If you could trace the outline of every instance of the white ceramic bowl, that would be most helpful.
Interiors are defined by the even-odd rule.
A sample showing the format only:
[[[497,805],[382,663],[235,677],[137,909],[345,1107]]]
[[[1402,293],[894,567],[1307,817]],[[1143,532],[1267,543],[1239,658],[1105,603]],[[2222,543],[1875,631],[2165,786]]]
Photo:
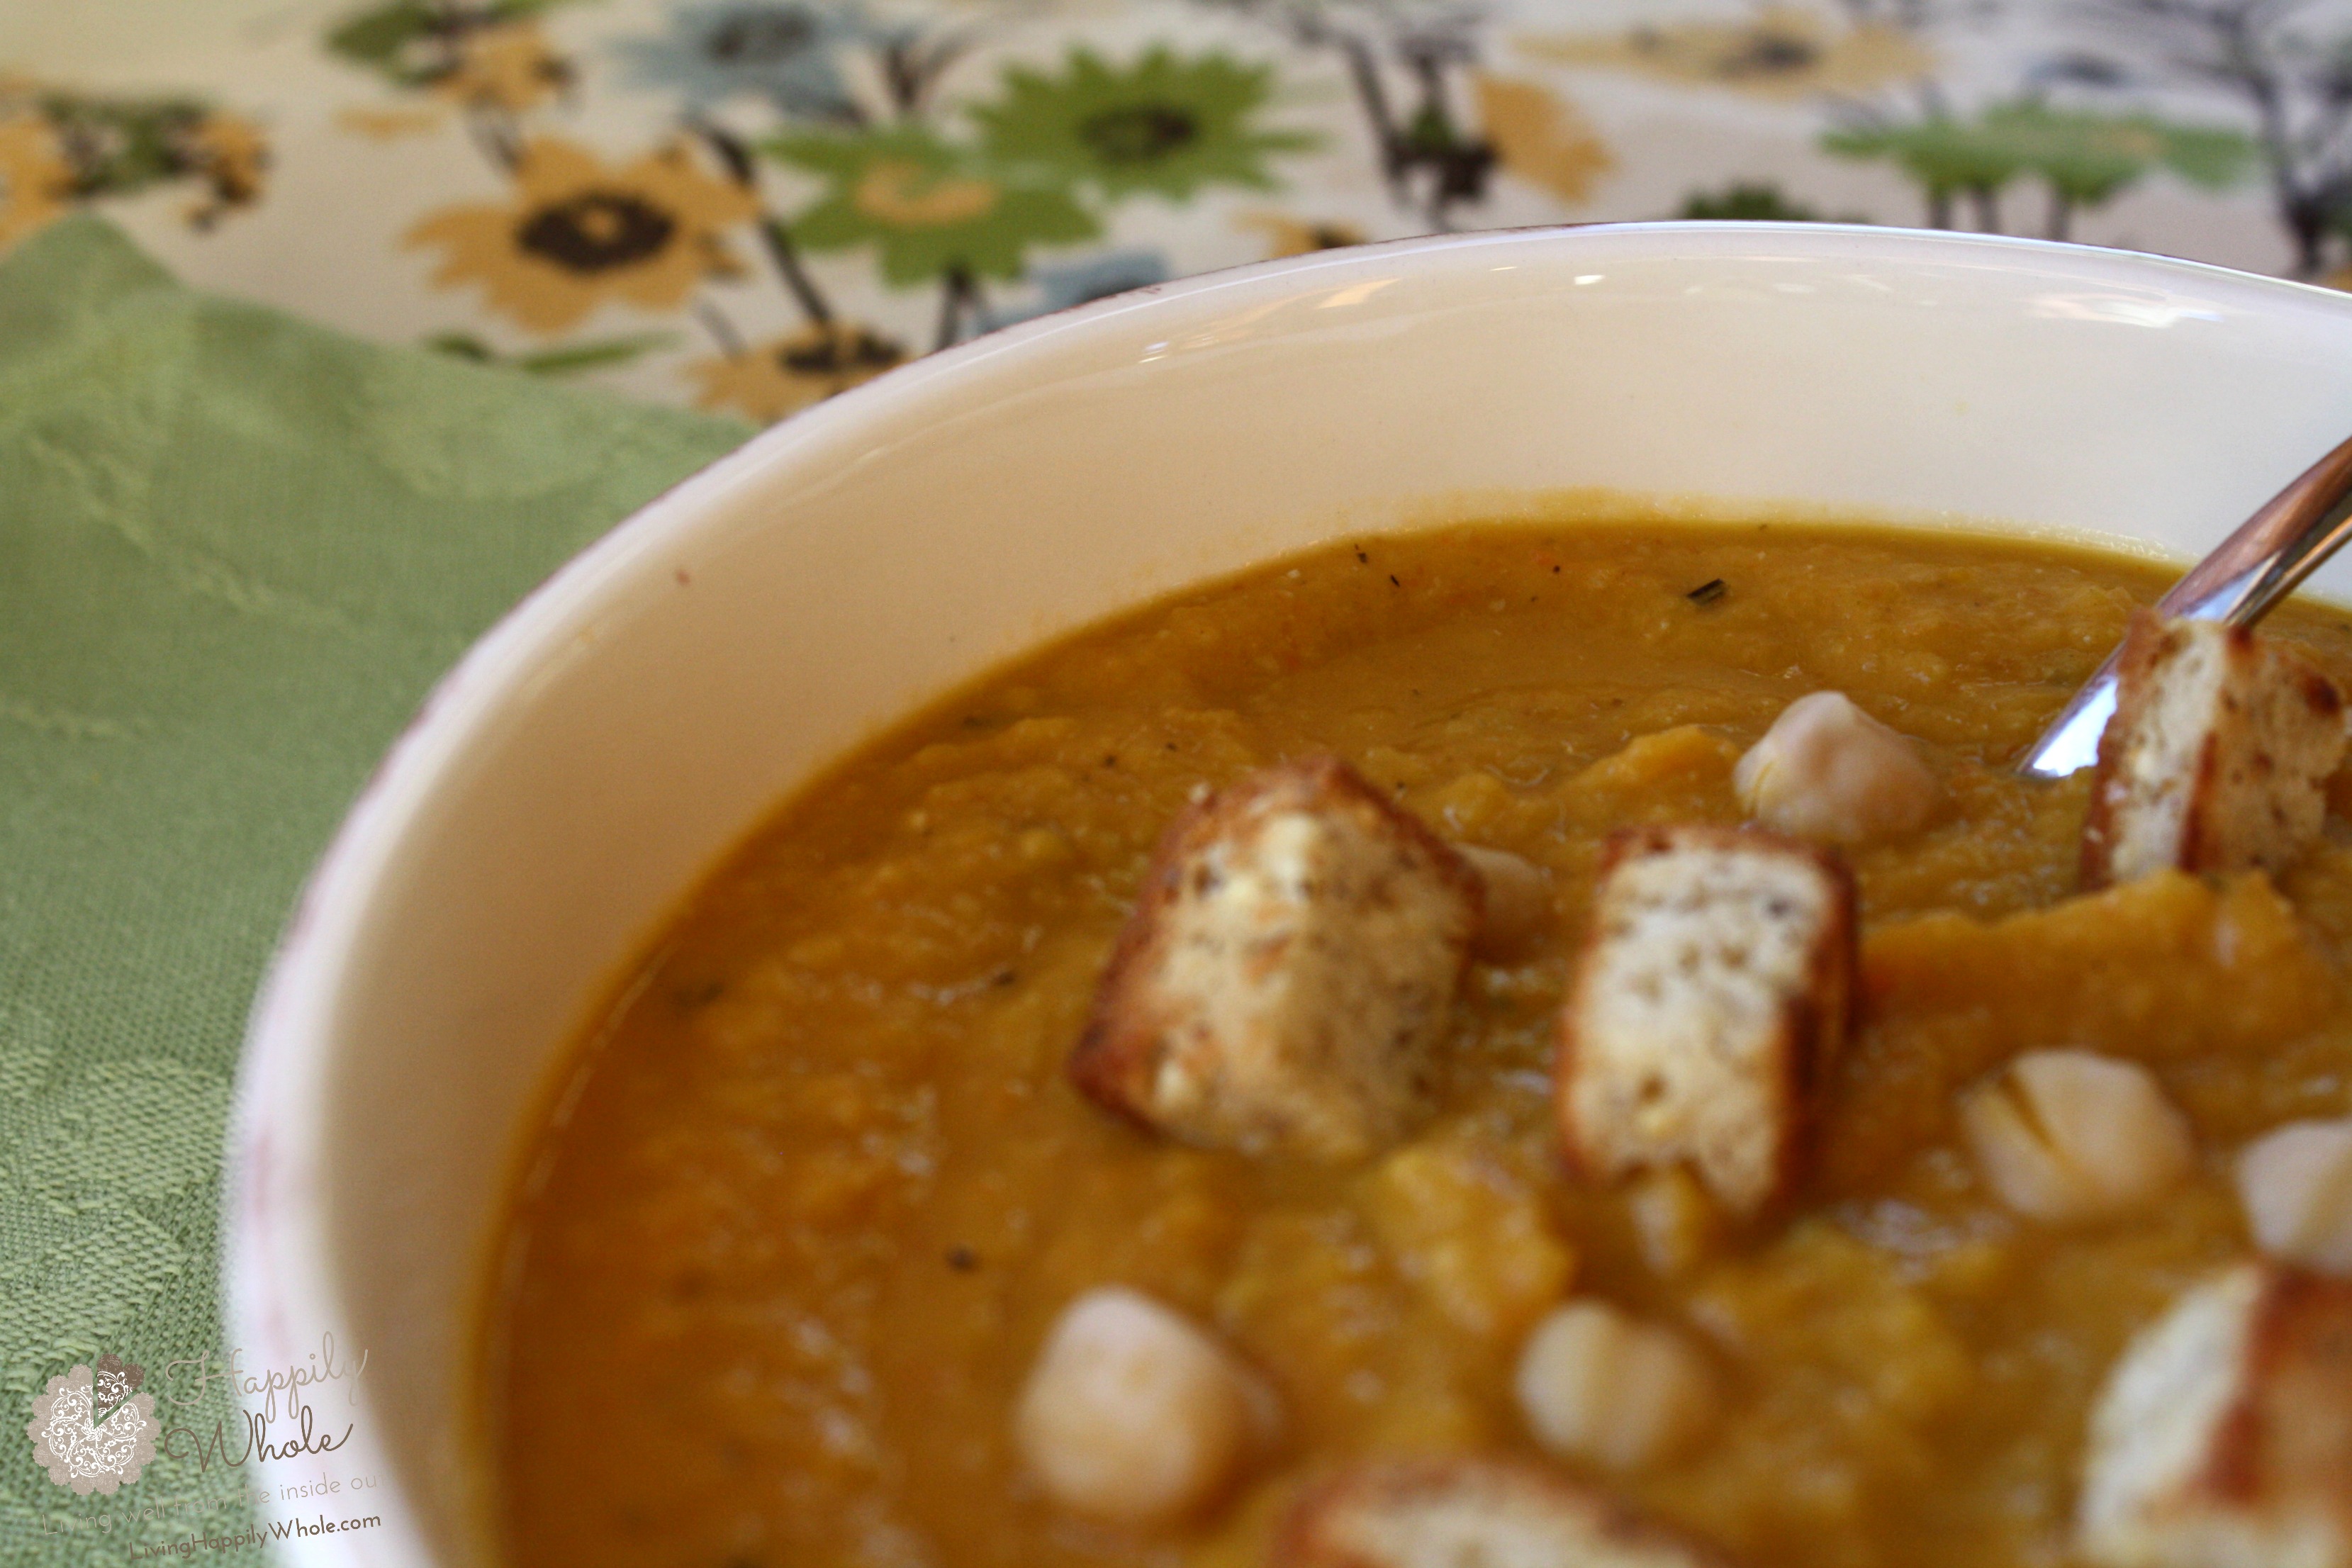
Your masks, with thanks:
[[[226,1268],[232,1339],[249,1366],[299,1362],[327,1335],[368,1357],[352,1443],[324,1468],[379,1480],[364,1500],[381,1526],[282,1546],[305,1562],[415,1565],[479,1562],[480,1464],[467,1412],[470,1320],[512,1152],[557,1051],[602,985],[703,872],[795,784],[925,699],[1035,642],[1165,590],[1334,535],[1517,508],[1570,487],[1879,512],[1925,528],[1963,520],[2193,556],[2344,434],[2352,407],[2352,300],[2322,290],[2137,256],[2029,243],[1843,227],[1668,225],[1470,235],[1328,254],[1171,284],[1016,328],[925,361],[794,418],[656,501],[558,574],[474,647],[394,750],[316,873],[267,982],[237,1083]]]

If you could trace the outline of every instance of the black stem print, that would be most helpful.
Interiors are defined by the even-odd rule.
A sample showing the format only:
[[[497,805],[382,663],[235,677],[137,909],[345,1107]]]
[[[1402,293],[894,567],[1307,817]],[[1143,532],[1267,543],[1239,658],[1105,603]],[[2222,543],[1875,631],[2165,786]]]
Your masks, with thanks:
[[[902,121],[921,119],[930,93],[945,72],[970,50],[974,41],[969,33],[950,33],[927,39],[919,31],[910,29],[895,34],[882,43],[878,59],[892,111]]]
[[[834,312],[803,266],[785,223],[772,215],[762,214],[758,226],[765,249],[785,286],[812,324],[829,325],[834,321]]]
[[[1383,177],[1389,187],[1391,199],[1401,203],[1406,199],[1405,178],[1406,165],[1402,137],[1394,121],[1372,48],[1364,39],[1349,35],[1336,35],[1336,42],[1346,61],[1353,86],[1379,150]]]
[[[2224,76],[2234,79],[2252,102],[2278,209],[2297,247],[2296,275],[2308,278],[2318,272],[2325,220],[2316,205],[2307,197],[2296,177],[2294,139],[2291,133],[2284,93],[2277,73],[2264,67],[2253,33],[2253,7],[2224,5],[2206,11],[2206,22],[2219,40]]]
[[[520,162],[520,142],[516,132],[504,116],[469,106],[464,110],[463,118],[468,132],[478,150],[502,174],[512,174]]]
[[[1942,22],[1979,21],[1995,14],[2001,0],[1840,0],[1850,23],[1885,26],[1913,36],[1926,35]]]
[[[854,131],[865,129],[872,123],[871,116],[865,106],[847,95],[818,95],[787,92],[780,95],[778,105],[788,116],[822,121],[840,129]]]
[[[1424,122],[1452,130],[1452,119],[1445,89],[1443,59],[1434,50],[1422,49],[1408,54],[1406,62],[1421,91],[1420,117]]]
[[[1497,153],[1486,139],[1463,136],[1448,106],[1448,68],[1475,64],[1475,49],[1467,31],[1475,17],[1465,11],[1423,25],[1385,7],[1373,7],[1362,31],[1334,22],[1317,0],[1232,0],[1241,11],[1283,29],[1296,47],[1336,52],[1345,67],[1352,91],[1377,148],[1381,174],[1391,200],[1400,207],[1417,209],[1433,229],[1451,228],[1451,210],[1458,204],[1482,201]],[[1419,89],[1417,107],[1407,121],[1400,121],[1383,72],[1384,49]]]
[[[764,250],[796,304],[814,325],[828,325],[834,319],[834,312],[802,262],[790,231],[782,220],[763,211],[757,225]],[[744,189],[757,193],[756,165],[741,140],[723,128],[698,117],[688,120],[689,128],[707,143],[732,179]]]
[[[2251,110],[2277,218],[2294,246],[2295,276],[2311,279],[2325,269],[2329,239],[2341,231],[2352,205],[2352,148],[2345,144],[2352,121],[2352,59],[2290,28],[2294,19],[2309,8],[2309,0],[2100,0],[2091,8],[2124,42],[2154,57],[2165,69],[2230,94]]]
[[[437,47],[439,73],[443,75],[456,74],[463,66],[463,39],[469,26],[469,20],[460,6],[447,0],[444,0],[436,8],[430,23],[430,33]]]
[[[894,113],[903,120],[914,118],[922,89],[910,57],[912,40],[901,35],[887,41],[882,48],[880,61],[887,93]]]
[[[748,344],[733,323],[717,305],[707,299],[698,298],[695,302],[695,313],[698,320],[728,358],[741,358],[748,351]]]
[[[968,268],[959,262],[950,265],[944,274],[941,309],[934,346],[935,351],[951,347],[959,341],[966,310],[976,296],[976,285]]]
[[[731,179],[743,188],[750,189],[756,184],[755,165],[749,151],[740,138],[710,121],[692,115],[687,121],[689,130],[701,138],[719,160]]]
[[[1450,230],[1448,209],[1454,196],[1448,163],[1459,140],[1455,134],[1446,101],[1443,63],[1433,50],[1407,50],[1405,62],[1420,90],[1420,101],[1413,121],[1413,153],[1434,161],[1425,210],[1426,221],[1432,229],[1441,232]]]

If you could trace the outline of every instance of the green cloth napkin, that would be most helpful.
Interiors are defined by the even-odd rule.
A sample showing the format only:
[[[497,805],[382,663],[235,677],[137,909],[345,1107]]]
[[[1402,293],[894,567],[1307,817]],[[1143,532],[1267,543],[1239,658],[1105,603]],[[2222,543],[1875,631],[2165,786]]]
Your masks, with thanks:
[[[220,1353],[216,1215],[228,1089],[251,995],[299,882],[371,768],[440,672],[518,595],[634,508],[745,438],[740,424],[614,403],[513,374],[345,339],[261,309],[184,289],[100,221],[61,221],[0,264],[0,1560],[14,1564],[120,1563],[135,1546],[242,1531],[252,1519],[241,1492],[256,1473],[162,1458],[112,1495],[75,1496],[36,1466],[25,1426],[49,1377],[112,1352],[160,1376],[172,1360]],[[183,1561],[257,1561],[251,1551],[200,1551]],[[215,1399],[199,1408],[205,1431],[228,1407]]]

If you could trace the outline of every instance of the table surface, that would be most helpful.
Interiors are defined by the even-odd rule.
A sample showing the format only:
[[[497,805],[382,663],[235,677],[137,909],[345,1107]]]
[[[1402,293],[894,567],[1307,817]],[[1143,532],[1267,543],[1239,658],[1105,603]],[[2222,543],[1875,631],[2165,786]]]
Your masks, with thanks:
[[[2163,19],[2164,0],[78,0],[0,8],[0,247],[78,202],[99,205],[182,279],[366,336],[585,379],[640,399],[773,418],[949,340],[1129,286],[1328,244],[1453,228],[1685,216],[1809,216],[2055,234],[2318,279],[2344,266],[2352,205],[2339,40],[2352,34],[2352,7],[2267,0],[2206,0],[2212,25]],[[2252,54],[2227,65],[2220,30],[2239,13],[2257,17]],[[2254,106],[2269,92],[2284,107],[2267,134]]]
[[[1853,218],[2052,232],[2327,281],[2352,254],[2352,5],[2272,0],[1841,0],[1837,5],[1410,0],[0,0],[0,1405],[37,1418],[43,1389],[111,1354],[147,1369],[163,1425],[236,1420],[217,1385],[184,1405],[188,1366],[225,1354],[216,1307],[218,1152],[243,1015],[301,873],[431,679],[530,583],[648,496],[771,421],[944,342],[1132,285],[1312,247],[1453,227],[1691,216]],[[250,1528],[254,1487],[291,1478],[169,1455],[110,1492],[52,1485],[22,1439],[0,1447],[0,1561],[64,1567]],[[2225,63],[2217,37],[2249,18],[2251,48]]]
[[[131,1546],[236,1536],[254,1521],[248,1489],[314,1479],[298,1459],[255,1460],[219,1369],[240,1352],[222,1342],[216,1290],[224,1126],[245,1016],[299,884],[362,782],[436,676],[531,584],[659,490],[742,441],[743,422],[622,401],[413,350],[372,344],[180,285],[100,219],[78,216],[52,225],[0,261],[0,1564],[49,1567],[124,1562]],[[148,1462],[102,1442],[87,1408],[67,1412],[68,1462],[44,1469],[29,1435],[53,1434],[59,1388],[111,1355],[141,1371],[151,1406],[107,1416],[104,1431],[153,1440]],[[219,1430],[226,1456],[199,1453]]]

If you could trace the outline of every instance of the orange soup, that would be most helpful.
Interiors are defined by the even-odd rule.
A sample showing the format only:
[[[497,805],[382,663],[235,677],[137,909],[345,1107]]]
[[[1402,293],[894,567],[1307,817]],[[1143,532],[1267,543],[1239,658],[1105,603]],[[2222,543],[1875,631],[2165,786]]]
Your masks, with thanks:
[[[511,1206],[506,1281],[489,1310],[484,1376],[504,1548],[517,1564],[693,1568],[1255,1564],[1298,1488],[1351,1456],[1491,1452],[1549,1466],[1512,1398],[1512,1364],[1530,1328],[1570,1293],[1602,1298],[1685,1333],[1715,1368],[1721,1405],[1706,1436],[1667,1464],[1588,1479],[1740,1563],[1813,1568],[2063,1561],[2088,1407],[2121,1346],[2191,1281],[2249,1247],[2231,1164],[2245,1142],[2285,1120],[2352,1112],[2352,1023],[2342,980],[2352,928],[2352,837],[2336,833],[2289,873],[2205,879],[2170,873],[2079,894],[2074,873],[2088,781],[2028,785],[2007,768],[2166,578],[2126,558],[1970,535],[1742,525],[1472,527],[1339,543],[1177,596],[1050,646],[897,727],[794,796],[697,892],[584,1029]],[[1516,963],[1475,964],[1454,1004],[1427,1117],[1403,1142],[1344,1165],[1187,1147],[1108,1115],[1071,1089],[1064,1067],[1156,842],[1194,792],[1305,754],[1337,754],[1444,836],[1508,850],[1550,872],[1550,932]],[[1548,1082],[1556,1026],[1605,837],[1630,823],[1739,823],[1733,765],[1793,698],[1835,689],[1918,744],[1946,797],[1924,829],[1848,854],[1863,916],[1859,1029],[1820,1088],[1815,1154],[1795,1201],[1753,1225],[1725,1223],[1656,1183],[1591,1186],[1564,1166]],[[1107,1283],[1135,1287],[1215,1331],[1278,1394],[1283,1435],[1212,1508],[1162,1529],[1119,1529],[1057,1510],[1021,1463],[1012,1411],[1049,1326],[1076,1295]],[[2114,1223],[2059,1227],[2020,1217],[1990,1192],[1956,1121],[1955,1095],[2019,1051],[2078,1047],[2147,1066],[2194,1129],[2196,1168],[2165,1203]],[[2273,623],[2340,681],[2352,675],[2352,626],[2298,606]]]

